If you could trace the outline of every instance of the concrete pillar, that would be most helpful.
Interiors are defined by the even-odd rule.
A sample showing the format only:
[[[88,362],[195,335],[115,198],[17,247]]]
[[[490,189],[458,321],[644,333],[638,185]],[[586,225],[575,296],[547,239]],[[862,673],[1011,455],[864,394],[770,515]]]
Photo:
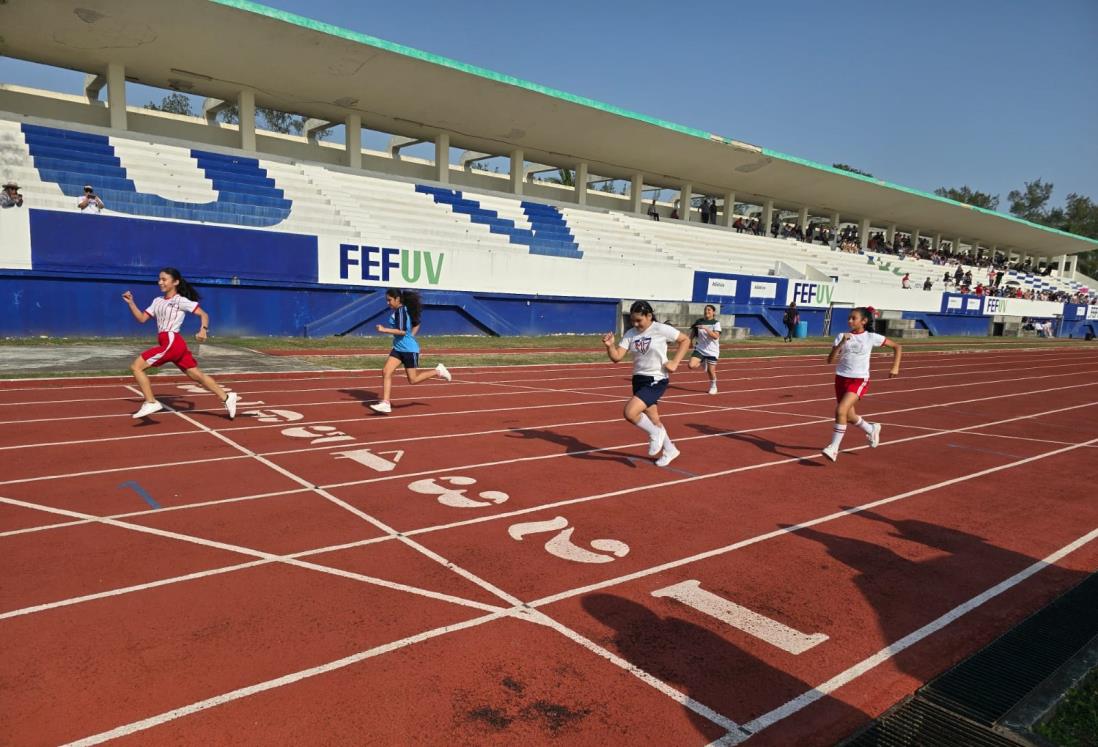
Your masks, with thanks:
[[[435,153],[434,157],[435,163],[435,180],[441,183],[448,184],[450,176],[450,138],[448,133],[439,133],[435,139]]]
[[[357,169],[361,167],[361,115],[357,114],[349,114],[345,120],[345,139],[346,163],[349,167]]]
[[[833,232],[838,232],[839,227],[841,220],[841,215],[837,212],[832,214],[830,219]]]
[[[771,227],[774,217],[774,209],[773,200],[768,199],[764,202],[763,209],[761,226],[762,230],[762,235],[767,236],[771,236]]]
[[[679,208],[679,216],[682,221],[690,221],[691,199],[693,192],[692,187],[692,183],[684,183],[680,189]]]
[[[890,246],[894,244],[897,228],[897,224],[889,224],[886,230],[886,241]]]
[[[806,230],[807,228],[809,217],[808,207],[805,206],[800,209],[798,217],[798,221],[799,225],[802,230]]]
[[[643,174],[639,173],[635,173],[632,177],[630,188],[630,207],[632,213],[639,214],[643,212]]]
[[[921,235],[919,229],[913,229],[910,234],[911,244],[913,251],[918,249],[919,243],[921,239]]]
[[[736,197],[735,192],[727,192],[724,196],[722,217],[721,224],[726,227],[731,227],[735,220],[735,205]]]
[[[254,92],[250,90],[242,90],[238,96],[240,147],[244,150],[254,152],[256,148],[255,117],[255,101]]]
[[[127,130],[126,94],[125,89],[125,70],[123,65],[118,63],[108,63],[106,74],[108,91],[108,104],[111,129]]]
[[[942,234],[937,232],[934,236],[932,246],[934,251],[939,251],[941,247]]]
[[[514,195],[523,195],[524,163],[524,153],[522,149],[517,149],[510,154],[510,172],[511,190]]]
[[[953,241],[952,250],[955,255],[960,253],[961,243],[961,239],[962,238],[958,237]]]
[[[85,76],[84,89],[86,98],[89,104],[102,104],[99,101],[99,94],[101,90],[107,83],[107,78],[105,73],[96,74],[90,73]]]
[[[859,236],[860,246],[863,250],[868,249],[868,243],[871,224],[868,219],[861,219],[859,226]]]
[[[585,162],[579,162],[576,167],[574,180],[575,182],[576,203],[580,205],[587,205],[588,164]]]

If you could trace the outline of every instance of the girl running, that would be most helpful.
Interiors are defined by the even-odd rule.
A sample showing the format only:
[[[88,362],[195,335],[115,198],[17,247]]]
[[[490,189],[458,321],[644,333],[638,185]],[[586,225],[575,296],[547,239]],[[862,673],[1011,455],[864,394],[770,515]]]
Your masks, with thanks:
[[[835,413],[835,422],[831,443],[822,450],[823,455],[833,462],[837,460],[838,450],[849,423],[861,429],[866,435],[871,449],[879,446],[881,427],[880,423],[870,423],[859,416],[855,410],[855,405],[868,388],[870,372],[870,356],[874,347],[883,346],[895,349],[894,360],[890,373],[890,379],[899,375],[902,352],[902,347],[879,334],[866,331],[876,312],[872,307],[860,307],[852,310],[848,318],[849,332],[837,336],[827,361],[832,364],[838,356],[840,360],[836,370],[835,389],[838,402]]]
[[[668,374],[675,371],[685,355],[689,345],[689,338],[673,327],[654,321],[652,305],[645,301],[635,301],[630,308],[631,327],[616,346],[614,334],[609,332],[602,338],[610,360],[616,363],[621,361],[629,351],[633,356],[634,364],[632,382],[633,395],[624,408],[624,418],[649,434],[649,455],[653,457],[663,452],[655,464],[667,467],[680,453],[670,439],[659,417],[657,403],[669,384]],[[678,344],[673,359],[668,361],[667,351],[668,343]]]
[[[378,324],[376,328],[379,333],[394,335],[394,345],[382,369],[383,385],[382,398],[380,402],[371,404],[370,408],[379,413],[391,413],[390,397],[393,372],[398,366],[403,364],[408,382],[414,385],[435,377],[450,381],[453,377],[441,362],[433,370],[425,371],[418,370],[420,347],[414,335],[418,333],[421,317],[421,301],[418,293],[391,288],[386,291],[387,304],[392,311],[389,319],[390,327]]]
[[[689,361],[689,368],[694,371],[703,365],[706,369],[710,383],[708,394],[713,395],[718,393],[717,386],[716,367],[719,356],[719,339],[722,327],[716,317],[716,309],[714,305],[708,304],[704,308],[704,317],[695,321],[691,327],[691,336],[695,342],[695,347]]]
[[[235,418],[238,395],[224,390],[209,376],[200,370],[183,337],[179,333],[186,314],[195,313],[202,322],[195,340],[202,342],[206,341],[210,317],[198,306],[199,294],[180,274],[176,268],[167,267],[160,271],[158,285],[164,295],[153,300],[144,312],[134,304],[132,293],[127,290],[122,295],[135,319],[141,324],[155,317],[158,328],[158,346],[145,351],[132,362],[131,370],[145,398],[145,402],[132,417],[139,420],[164,408],[154,397],[146,369],[172,362],[189,377],[219,397],[226,407],[230,419]]]

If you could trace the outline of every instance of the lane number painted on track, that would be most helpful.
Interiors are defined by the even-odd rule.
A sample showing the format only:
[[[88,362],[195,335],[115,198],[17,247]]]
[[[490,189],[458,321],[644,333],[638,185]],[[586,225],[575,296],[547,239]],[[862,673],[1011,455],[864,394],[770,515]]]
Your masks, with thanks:
[[[310,444],[315,444],[335,443],[355,440],[355,438],[339,430],[333,426],[321,425],[309,425],[286,428],[281,431],[282,435],[290,438],[301,439],[310,439]]]
[[[476,479],[462,476],[442,476],[437,478],[430,478],[414,481],[408,486],[411,491],[416,493],[436,496],[439,503],[446,506],[457,508],[477,508],[501,504],[509,499],[509,494],[491,490],[478,493],[479,500],[466,496],[466,488],[458,488],[454,486],[470,486],[476,484]],[[441,480],[445,485],[438,484]]]
[[[304,419],[304,414],[290,410],[278,409],[261,409],[259,410],[253,410],[242,413],[242,415],[256,417],[258,422],[265,423],[285,423],[294,422]]]
[[[335,452],[331,455],[337,458],[345,458],[349,459],[378,472],[389,472],[394,470],[404,454],[403,450],[388,451],[375,453],[368,449],[361,449],[351,451]],[[391,456],[391,460],[384,457]]]
[[[650,592],[655,597],[668,597],[764,641],[791,654],[798,655],[828,640],[830,636],[820,633],[806,634],[719,596],[702,588],[699,580],[692,579]]]
[[[204,387],[197,384],[181,384],[176,387],[185,392],[195,394],[212,394]],[[266,403],[260,400],[254,401],[245,401],[242,399],[237,402],[237,407],[251,407],[264,405]],[[233,388],[226,386],[222,386],[223,390],[227,392],[232,392]]]
[[[512,539],[520,541],[532,534],[558,532],[544,544],[545,550],[556,557],[575,562],[586,563],[606,563],[611,562],[628,554],[630,550],[628,545],[618,540],[610,539],[597,539],[590,541],[590,547],[603,552],[593,552],[574,543],[571,539],[575,529],[565,517],[559,516],[549,520],[519,523],[510,526],[508,532]]]

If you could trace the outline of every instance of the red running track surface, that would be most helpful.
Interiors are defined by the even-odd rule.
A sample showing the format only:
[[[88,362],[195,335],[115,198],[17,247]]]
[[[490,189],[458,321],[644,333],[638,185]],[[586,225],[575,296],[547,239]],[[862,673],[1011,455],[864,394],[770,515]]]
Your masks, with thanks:
[[[714,397],[700,372],[678,372],[659,409],[683,455],[665,470],[647,458],[643,433],[621,420],[630,370],[605,364],[459,369],[453,383],[395,384],[393,415],[375,416],[367,407],[379,388],[377,371],[233,375],[222,379],[247,402],[230,422],[216,400],[177,377],[158,377],[154,388],[171,410],[137,423],[129,417],[141,398],[124,378],[0,383],[0,735],[10,743],[477,743],[830,744],[850,733],[1098,568],[1098,458],[1098,352],[1083,347],[953,354],[909,351],[901,379],[887,379],[888,359],[877,357],[870,394],[858,409],[885,428],[877,450],[851,427],[837,463],[824,462],[818,451],[830,436],[833,370],[815,356],[724,361]]]

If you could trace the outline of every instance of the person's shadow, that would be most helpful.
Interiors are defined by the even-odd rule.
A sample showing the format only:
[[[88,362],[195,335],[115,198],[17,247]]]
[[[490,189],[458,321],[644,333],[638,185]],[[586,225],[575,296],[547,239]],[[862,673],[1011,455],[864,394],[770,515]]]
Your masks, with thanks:
[[[820,467],[825,466],[818,460],[809,459],[809,457],[819,455],[819,446],[800,444],[794,445],[777,443],[765,437],[753,433],[741,432],[732,432],[702,423],[687,423],[686,426],[700,433],[711,436],[722,437],[750,444],[765,452],[779,456],[800,460],[798,464],[811,467]],[[797,450],[804,453],[795,453],[783,450]]]
[[[597,461],[609,461],[621,463],[631,468],[636,468],[633,455],[620,452],[613,452],[601,451],[595,446],[585,442],[576,437],[563,434],[551,430],[532,428],[527,429],[515,429],[506,437],[533,440],[543,440],[563,447],[568,457],[584,460]]]
[[[603,638],[594,638],[596,642],[616,652],[631,663],[717,713],[743,724],[812,689],[812,685],[767,663],[713,631],[678,616],[663,617],[640,603],[614,594],[596,593],[583,598],[582,606],[589,615],[611,631]],[[700,734],[708,741],[719,739],[726,731],[689,707],[684,706],[686,714]],[[845,718],[856,713],[863,721],[865,716],[855,709],[835,701],[844,711],[836,718]],[[718,629],[724,624],[714,620],[713,625]],[[730,629],[731,635],[748,635]]]
[[[369,404],[380,401],[380,395],[375,391],[360,389],[339,389],[340,392],[346,394],[355,399],[365,408],[369,410]],[[425,403],[416,400],[392,402],[391,407],[393,411],[414,407],[426,407]],[[370,413],[375,413],[371,409]]]

